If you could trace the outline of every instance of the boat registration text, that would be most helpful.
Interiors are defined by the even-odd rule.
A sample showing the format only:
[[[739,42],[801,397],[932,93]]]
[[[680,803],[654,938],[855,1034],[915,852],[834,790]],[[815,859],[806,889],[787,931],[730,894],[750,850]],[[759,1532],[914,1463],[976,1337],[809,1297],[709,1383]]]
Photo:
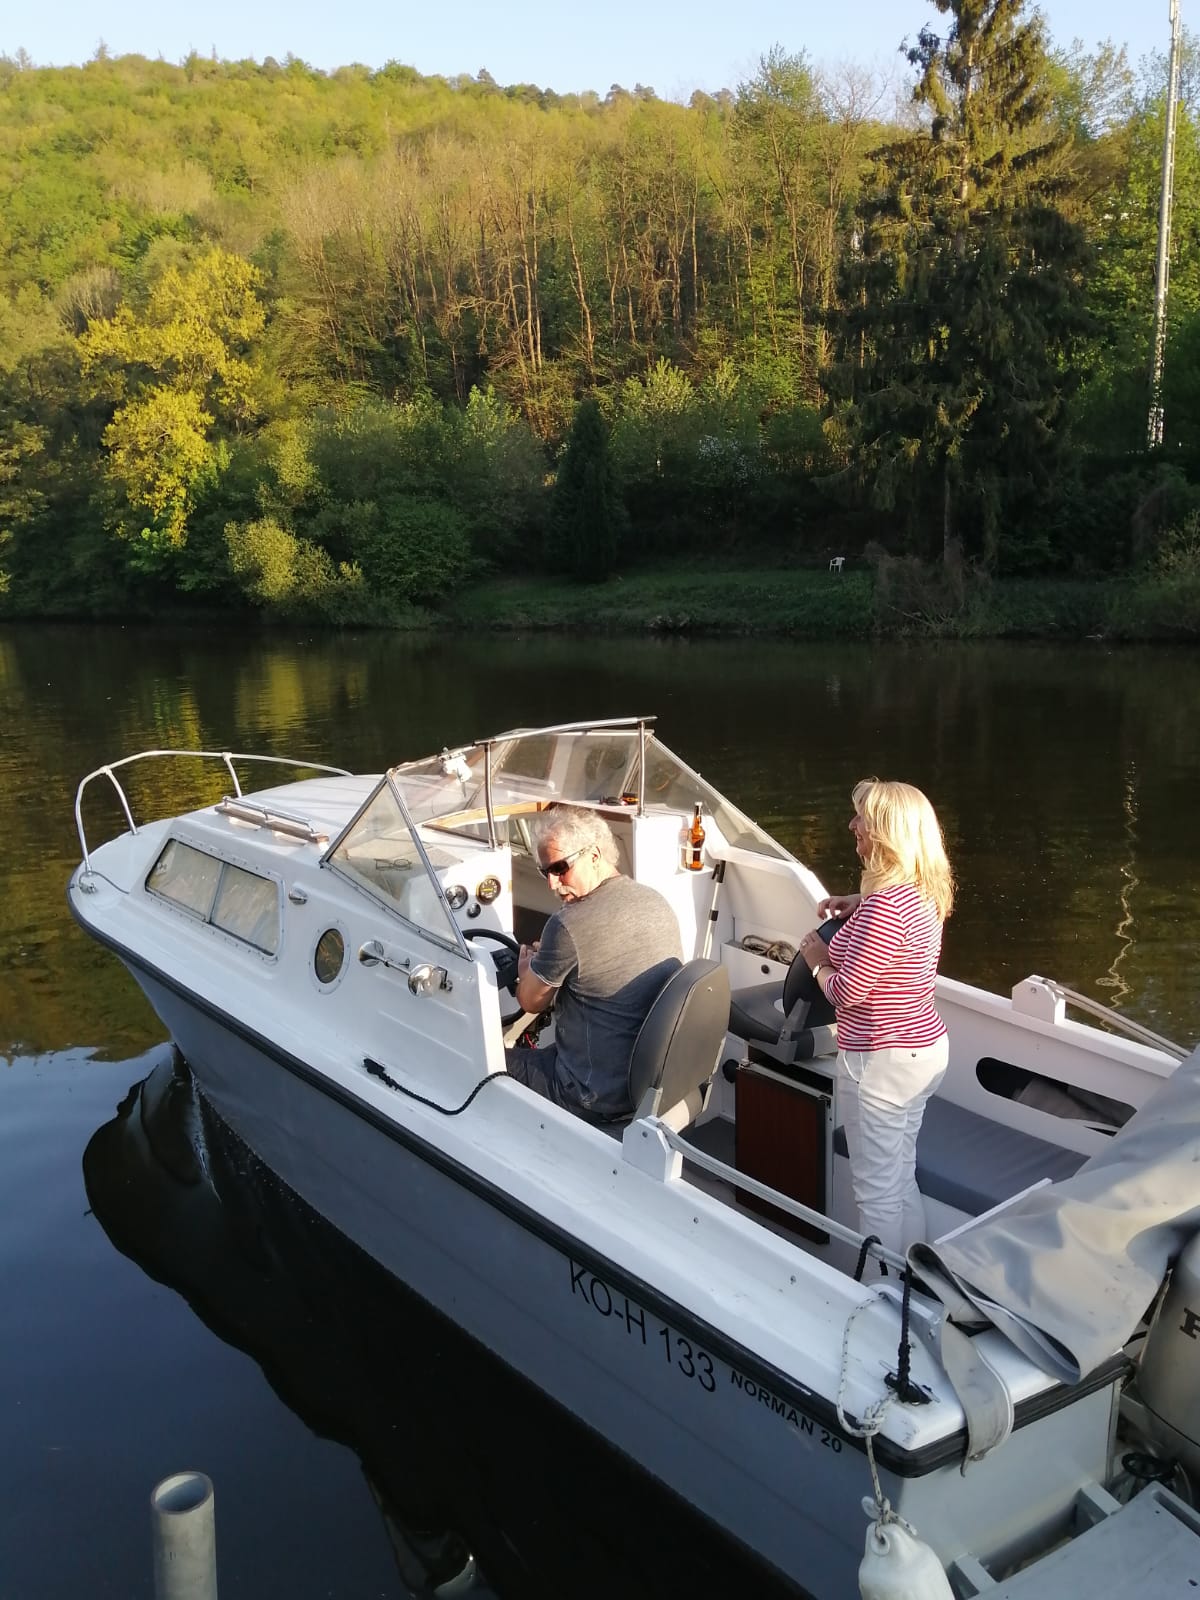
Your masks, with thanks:
[[[719,1383],[727,1382],[744,1398],[780,1418],[798,1431],[836,1453],[842,1450],[842,1439],[764,1386],[760,1381],[719,1360],[660,1319],[648,1315],[645,1309],[619,1290],[615,1290],[591,1270],[569,1259],[571,1297],[582,1309],[611,1322],[636,1346],[662,1361],[683,1379],[695,1383],[702,1392],[715,1395]]]

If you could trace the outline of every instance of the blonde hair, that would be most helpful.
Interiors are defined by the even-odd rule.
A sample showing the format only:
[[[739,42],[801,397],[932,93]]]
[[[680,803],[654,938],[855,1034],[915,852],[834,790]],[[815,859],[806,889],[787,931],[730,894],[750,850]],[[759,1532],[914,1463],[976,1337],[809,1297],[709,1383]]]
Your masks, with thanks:
[[[868,837],[861,882],[863,894],[902,884],[913,884],[934,907],[943,921],[951,913],[954,896],[954,879],[945,849],[942,832],[931,803],[921,791],[908,784],[871,778],[860,781],[851,793],[855,810],[866,824]]]

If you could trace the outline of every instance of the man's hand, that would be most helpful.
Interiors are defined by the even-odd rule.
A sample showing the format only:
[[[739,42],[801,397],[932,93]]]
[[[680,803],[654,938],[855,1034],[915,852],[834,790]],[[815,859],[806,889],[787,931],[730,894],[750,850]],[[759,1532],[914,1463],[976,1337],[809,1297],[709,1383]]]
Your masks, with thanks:
[[[531,959],[540,947],[540,941],[536,941],[530,945],[521,944],[518,956],[518,978],[523,978],[528,971]]]

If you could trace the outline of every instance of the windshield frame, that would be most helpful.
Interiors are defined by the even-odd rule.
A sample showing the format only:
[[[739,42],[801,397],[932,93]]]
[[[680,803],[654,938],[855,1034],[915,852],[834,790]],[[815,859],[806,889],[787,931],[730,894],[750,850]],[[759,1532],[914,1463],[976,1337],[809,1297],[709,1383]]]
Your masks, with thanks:
[[[436,945],[473,963],[474,957],[459,925],[399,786],[394,780],[394,768],[388,770],[372,790],[347,824],[330,843],[320,861],[320,867],[327,868],[386,910],[399,921]],[[390,790],[429,880],[444,911],[446,920],[456,938],[451,939],[406,915],[396,903],[344,868],[334,859],[335,853],[350,836],[385,788]]]

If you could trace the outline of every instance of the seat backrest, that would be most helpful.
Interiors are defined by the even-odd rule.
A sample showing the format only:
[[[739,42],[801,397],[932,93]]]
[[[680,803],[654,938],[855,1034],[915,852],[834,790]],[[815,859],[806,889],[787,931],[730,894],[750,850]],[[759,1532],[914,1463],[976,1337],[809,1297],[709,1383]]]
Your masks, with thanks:
[[[727,970],[715,961],[697,958],[685,964],[670,977],[654,1001],[635,1042],[629,1069],[629,1094],[636,1116],[662,1115],[692,1096],[699,1096],[712,1078],[728,1027],[730,1000],[730,988]]]

